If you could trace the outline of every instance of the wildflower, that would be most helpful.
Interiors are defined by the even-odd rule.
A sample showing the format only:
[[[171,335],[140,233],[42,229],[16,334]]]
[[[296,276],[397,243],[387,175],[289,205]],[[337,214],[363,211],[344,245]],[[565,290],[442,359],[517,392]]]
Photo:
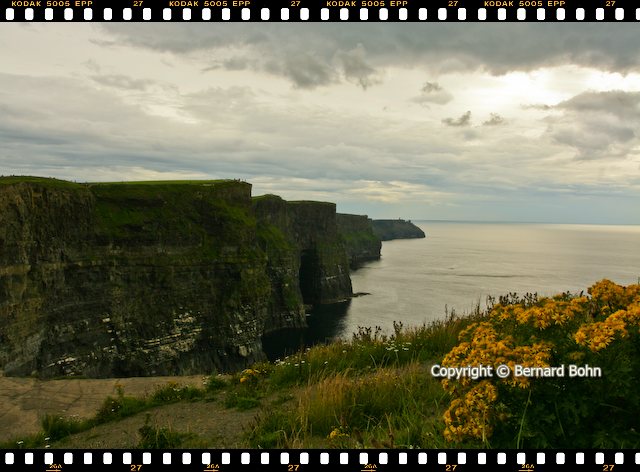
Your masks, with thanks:
[[[350,436],[341,430],[343,429],[337,427],[332,430],[328,436],[328,439],[334,439],[346,437]]]

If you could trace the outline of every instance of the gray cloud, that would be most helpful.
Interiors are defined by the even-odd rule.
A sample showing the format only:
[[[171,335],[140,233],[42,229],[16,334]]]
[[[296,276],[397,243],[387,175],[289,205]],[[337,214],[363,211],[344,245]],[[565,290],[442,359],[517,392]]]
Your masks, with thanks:
[[[547,118],[548,127],[548,134],[555,142],[572,147],[576,152],[576,158],[580,160],[607,159],[621,158],[630,153],[640,144],[636,131],[640,125],[640,92],[627,92],[626,91],[590,92],[582,93],[558,104],[554,108],[562,113],[558,116],[551,116]]]
[[[570,99],[560,103],[555,107],[564,110],[571,110],[580,113],[602,113],[614,115],[623,118],[637,119],[640,118],[640,92],[630,92],[615,90],[614,91],[598,92],[585,92],[573,97]]]
[[[539,110],[546,111],[554,109],[554,105],[540,104],[523,104],[522,103],[521,108],[526,110],[529,109]]]
[[[371,78],[390,66],[421,66],[436,72],[466,71],[482,69],[494,74],[502,74],[516,70],[528,71],[547,66],[572,64],[610,71],[627,72],[640,70],[640,49],[636,48],[637,32],[633,24],[566,24],[561,28],[553,24],[501,24],[491,28],[478,24],[430,24],[428,29],[416,24],[353,24],[347,28],[340,24],[264,24],[257,30],[253,25],[240,23],[220,24],[215,29],[205,24],[164,24],[142,23],[134,28],[127,24],[111,23],[99,25],[113,37],[114,41],[102,40],[101,44],[117,47],[124,44],[182,55],[187,55],[232,48],[245,58],[247,66],[286,77],[298,87],[307,88],[332,84],[340,74],[364,87],[371,86]],[[366,53],[352,54],[366,44]]]
[[[471,111],[467,111],[458,118],[446,118],[442,120],[445,125],[455,127],[462,127],[470,125],[471,117]],[[470,139],[475,136],[469,136]]]
[[[306,53],[291,56],[280,59],[273,59],[264,63],[263,69],[271,73],[284,76],[291,80],[296,88],[311,89],[319,86],[328,85],[338,80],[337,73],[331,66],[318,58]]]
[[[431,103],[443,105],[449,102],[453,99],[453,95],[447,91],[437,82],[425,82],[421,90],[421,94],[413,98],[412,101],[419,104],[424,105]]]
[[[428,94],[433,92],[437,92],[442,91],[442,87],[436,82],[425,82],[424,86],[422,88],[422,92]]]
[[[202,69],[203,72],[207,72],[214,71],[222,69],[230,71],[238,71],[245,70],[250,68],[254,68],[251,63],[252,61],[245,57],[236,56],[231,58],[216,62],[214,62],[210,65]]]
[[[483,122],[483,126],[494,126],[503,124],[505,120],[502,116],[496,113],[491,113],[489,119]]]
[[[94,82],[110,87],[128,90],[137,90],[141,91],[146,90],[149,86],[153,84],[152,80],[136,79],[123,75],[113,74],[115,75],[94,75],[90,77]]]
[[[360,43],[356,48],[347,52],[340,51],[336,55],[337,60],[341,63],[343,73],[347,80],[353,81],[357,83],[364,89],[380,82],[379,73],[365,61],[366,54],[363,46]]]

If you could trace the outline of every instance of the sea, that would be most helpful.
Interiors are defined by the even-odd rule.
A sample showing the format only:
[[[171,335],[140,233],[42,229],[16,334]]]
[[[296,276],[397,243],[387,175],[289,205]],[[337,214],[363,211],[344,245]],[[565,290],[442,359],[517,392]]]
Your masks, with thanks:
[[[346,302],[312,308],[307,315],[308,329],[286,330],[263,337],[263,346],[268,357],[273,360],[313,344],[349,338],[361,327],[379,327],[386,333],[393,332],[393,322],[401,322],[405,326],[420,325],[444,318],[453,312],[460,315],[474,311],[477,306],[484,310],[488,298],[513,292],[523,295],[528,292],[546,296],[568,291],[574,293],[585,292],[596,281],[606,278],[623,285],[640,282],[640,225],[602,225],[413,221],[426,233],[426,238],[382,242],[381,260],[366,263],[351,274],[354,293],[361,294]]]

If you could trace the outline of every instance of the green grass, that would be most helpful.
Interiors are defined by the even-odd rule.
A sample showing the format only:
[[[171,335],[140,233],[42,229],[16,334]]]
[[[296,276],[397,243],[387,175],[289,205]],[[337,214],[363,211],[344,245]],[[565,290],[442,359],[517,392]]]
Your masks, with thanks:
[[[335,203],[323,201],[305,200],[297,200],[291,201],[287,200],[287,204],[290,205],[310,205],[308,204],[317,205],[328,206],[335,207]]]
[[[278,256],[290,257],[295,248],[293,244],[289,241],[281,230],[274,226],[265,222],[263,222],[256,227],[256,234],[260,245],[266,253]]]
[[[258,202],[271,200],[278,201],[284,201],[280,196],[273,194],[266,194],[262,195],[256,196],[251,197],[253,202]]]
[[[428,368],[457,344],[459,332],[483,314],[478,311],[474,315],[463,318],[452,316],[445,320],[413,328],[404,328],[401,323],[395,323],[394,333],[387,335],[379,328],[360,328],[350,341],[317,346],[271,364],[262,364],[254,367],[263,373],[253,389],[265,396],[273,392],[293,392],[294,401],[274,401],[266,412],[257,417],[247,438],[250,447],[330,447],[345,448],[368,447],[378,448],[447,447],[442,435],[444,425],[442,416],[449,402],[439,380],[430,375]]]
[[[216,392],[223,389],[228,386],[228,382],[220,376],[211,376],[206,379],[204,386],[207,392]]]
[[[415,363],[427,363],[440,358],[456,345],[458,333],[467,326],[475,317],[458,318],[454,316],[445,320],[410,328],[404,328],[401,323],[395,323],[395,332],[390,335],[384,334],[380,328],[360,327],[351,341],[339,341],[326,345],[316,346],[309,350],[300,352],[279,361],[272,368],[269,377],[272,385],[280,387],[313,383],[346,372],[354,375],[374,371],[381,368],[399,366]]]
[[[84,185],[73,182],[53,178],[49,178],[33,176],[0,176],[0,185],[12,185],[24,183],[36,184],[50,188],[69,189],[75,189],[84,188]]]
[[[118,186],[122,185],[129,186],[159,186],[190,185],[202,186],[219,185],[225,185],[227,184],[232,185],[237,183],[237,181],[225,179],[217,179],[215,180],[177,180],[155,181],[131,181],[109,182],[92,182],[87,184],[91,186],[110,186],[114,185]]]
[[[150,423],[150,415],[146,414],[145,423],[138,431],[140,436],[140,440],[136,447],[143,449],[174,449],[182,447],[185,440],[193,436],[193,434],[187,434],[176,432],[169,428],[159,427],[156,425],[152,426]]]
[[[43,185],[55,188],[78,188],[87,187],[109,186],[132,187],[137,186],[168,187],[185,185],[194,186],[213,186],[220,187],[237,185],[239,181],[226,179],[204,180],[177,180],[155,181],[131,181],[109,182],[96,182],[78,183],[65,180],[48,177],[28,176],[0,176],[0,185],[10,185],[22,183],[31,183]]]
[[[158,241],[190,248],[199,254],[214,258],[220,257],[221,246],[235,240],[239,244],[250,239],[255,231],[256,221],[251,213],[250,200],[232,197],[235,192],[249,192],[245,184],[234,181],[174,181],[170,182],[135,182],[90,184],[89,188],[96,198],[95,211],[96,218],[95,225],[98,237],[106,240],[140,244]]]

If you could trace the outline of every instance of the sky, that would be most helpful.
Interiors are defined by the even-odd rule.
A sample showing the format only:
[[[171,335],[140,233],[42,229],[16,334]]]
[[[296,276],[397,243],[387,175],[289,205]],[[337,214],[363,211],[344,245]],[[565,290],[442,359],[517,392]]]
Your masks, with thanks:
[[[0,174],[40,175],[79,181],[239,178],[253,183],[253,195],[275,193],[286,199],[336,201],[338,211],[387,218],[606,224],[640,224],[640,51],[636,24],[434,23],[306,24],[104,23],[6,24],[0,30]]]

